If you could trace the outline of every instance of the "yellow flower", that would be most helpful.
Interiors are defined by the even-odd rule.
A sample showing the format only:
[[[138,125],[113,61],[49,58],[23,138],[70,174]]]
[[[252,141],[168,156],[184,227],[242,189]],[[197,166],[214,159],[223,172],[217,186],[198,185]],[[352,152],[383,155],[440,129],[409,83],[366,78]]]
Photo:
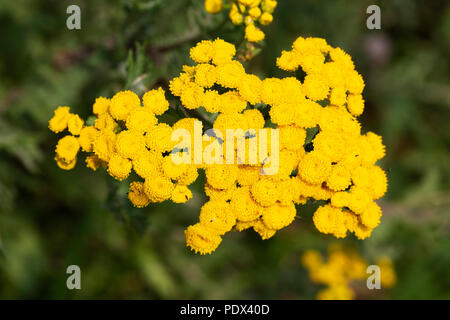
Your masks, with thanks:
[[[152,176],[162,175],[162,169],[161,167],[163,158],[161,153],[152,151],[144,151],[133,158],[132,161],[134,171],[141,177],[145,179],[150,178],[154,177]]]
[[[62,159],[57,156],[56,155],[55,160],[59,168],[65,170],[69,170],[73,169],[76,164],[76,158],[73,159],[73,160],[66,162],[66,161]]]
[[[296,52],[290,51],[282,51],[281,56],[277,58],[276,63],[278,67],[286,71],[296,71],[299,65],[299,60],[297,55]]]
[[[54,132],[57,133],[64,131],[67,127],[70,114],[70,108],[66,106],[61,106],[54,110],[54,115],[49,121],[49,129]]]
[[[110,114],[106,113],[102,113],[104,114],[100,114],[96,120],[94,125],[96,129],[104,131],[111,131],[111,132],[115,131],[118,125],[117,125],[116,121],[112,118]]]
[[[364,101],[361,94],[353,95],[355,94],[351,94],[348,96],[347,105],[348,110],[353,116],[358,116],[362,114],[364,109]]]
[[[276,128],[279,130],[279,137],[280,149],[286,149],[290,150],[303,149],[304,143],[305,143],[306,133],[305,129],[292,125],[287,126],[280,126]]]
[[[222,235],[231,230],[231,228],[236,224],[236,218],[234,214],[230,209],[230,204],[224,201],[216,200],[210,200],[203,205],[201,209],[199,219],[201,224],[205,226],[213,233],[218,235]]]
[[[56,154],[59,159],[67,163],[71,162],[75,159],[80,147],[78,140],[75,136],[67,135],[59,140],[56,147]]]
[[[169,103],[166,99],[164,90],[161,88],[157,88],[159,89],[154,89],[149,91],[144,94],[142,99],[144,108],[146,108],[153,113],[157,115],[160,115],[167,111],[169,107]]]
[[[173,191],[172,190],[171,200],[176,203],[184,203],[191,199],[193,195],[192,194],[191,190],[186,186],[184,185],[176,185]]]
[[[240,11],[236,11],[230,10],[229,15],[229,17],[231,21],[234,25],[238,25],[242,24],[243,20],[243,15],[238,12]]]
[[[195,69],[195,81],[199,86],[208,88],[214,85],[216,81],[217,77],[217,70],[215,66],[208,64],[204,63],[206,64],[199,64]]]
[[[238,84],[238,90],[240,95],[248,102],[253,105],[257,104],[261,102],[261,93],[262,81],[255,75],[245,74],[247,75],[242,75]]]
[[[219,112],[220,108],[220,97],[219,93],[215,90],[206,90],[203,95],[201,104],[206,110],[207,111],[211,113],[215,113]]]
[[[111,100],[111,105],[110,103],[109,111],[112,117],[117,120],[126,120],[130,112],[134,109],[140,107],[140,100],[138,96],[133,92],[127,90],[116,93]]]
[[[198,63],[209,63],[211,60],[214,54],[214,47],[212,42],[208,40],[204,40],[200,42],[190,50],[190,55],[191,59]]]
[[[213,47],[213,51],[212,62],[216,65],[220,65],[231,61],[236,53],[236,49],[234,45],[223,40],[218,38],[212,43]]]
[[[340,191],[344,190],[350,185],[351,181],[350,177],[351,177],[350,171],[345,166],[340,164],[337,164],[332,166],[331,172],[326,181],[327,186],[331,189],[335,191]]]
[[[262,212],[262,207],[257,204],[253,199],[248,188],[239,188],[234,192],[232,193],[231,198],[230,204],[232,212],[236,213],[236,220],[243,222],[253,221],[261,216]]]
[[[177,183],[179,185],[189,185],[193,183],[198,177],[198,169],[194,166],[188,166],[187,170],[186,171],[182,176],[178,178]]]
[[[247,25],[245,29],[245,37],[248,41],[253,42],[257,42],[262,41],[265,37],[265,35],[263,31],[257,27],[252,23],[251,23]]]
[[[223,6],[222,0],[205,0],[204,7],[205,5],[205,10],[209,13],[214,14],[218,13],[222,10]]]
[[[113,154],[110,158],[108,164],[108,171],[111,176],[120,181],[126,179],[129,175],[131,171],[132,167],[132,164],[130,160],[125,158],[118,154]]]
[[[296,210],[295,205],[291,202],[288,206],[283,206],[278,204],[265,208],[262,217],[263,222],[267,227],[271,229],[278,230],[285,227],[289,225],[294,221],[296,214]]]
[[[95,127],[91,126],[86,126],[81,129],[80,134],[78,141],[83,151],[88,152],[92,152],[93,148],[94,142],[99,132]]]
[[[372,229],[378,226],[380,222],[380,220],[382,213],[381,209],[375,202],[371,202],[365,209],[360,216],[362,224],[371,229]]]
[[[259,18],[259,22],[263,25],[267,25],[271,23],[273,20],[273,15],[267,12],[263,12]]]
[[[67,121],[69,133],[70,132],[73,135],[80,135],[80,133],[84,125],[84,122],[78,115],[74,114],[70,114],[68,118],[68,123]]]
[[[331,172],[331,161],[327,158],[314,151],[305,155],[301,160],[298,167],[298,174],[307,182],[314,184],[318,184],[323,182],[327,179]]]
[[[314,224],[319,231],[326,234],[332,234],[338,238],[344,238],[347,233],[347,229],[345,225],[344,215],[340,209],[333,207],[329,205],[319,207],[314,213],[313,220]]]
[[[356,118],[364,111],[363,95],[364,83],[350,56],[341,49],[330,47],[324,39],[299,37],[277,60],[277,67],[289,71],[296,71],[299,67],[306,74],[302,82],[294,75],[283,78],[268,78],[263,80],[252,74],[247,74],[242,64],[235,59],[236,49],[234,45],[221,39],[201,41],[191,49],[190,56],[197,64],[182,67],[182,72],[169,83],[171,93],[180,99],[183,109],[204,108],[211,115],[204,115],[204,110],[189,111],[213,120],[214,137],[201,126],[202,151],[218,152],[218,163],[174,164],[172,154],[187,156],[194,160],[193,140],[182,146],[171,138],[175,129],[186,129],[193,139],[197,134],[195,118],[181,118],[173,126],[159,121],[156,115],[171,121],[168,102],[163,89],[150,90],[142,96],[142,105],[138,96],[130,91],[119,92],[110,100],[99,96],[93,106],[93,112],[97,117],[94,126],[86,126],[80,116],[70,113],[69,107],[59,107],[49,122],[49,128],[58,133],[68,128],[72,136],[59,140],[55,160],[62,169],[69,169],[74,166],[79,148],[86,152],[93,152],[86,157],[86,166],[94,170],[100,166],[107,167],[110,174],[121,181],[129,176],[132,168],[145,182],[136,182],[130,185],[129,199],[135,206],[142,207],[151,202],[161,202],[169,199],[176,203],[184,203],[193,196],[188,187],[198,178],[198,168],[206,171],[205,193],[211,200],[203,207],[199,224],[189,227],[186,233],[187,244],[196,252],[211,253],[221,242],[220,235],[234,228],[239,231],[252,228],[264,239],[272,237],[276,231],[290,224],[296,216],[295,205],[305,204],[308,199],[321,200],[327,203],[315,212],[313,221],[320,232],[342,238],[350,231],[359,239],[367,238],[380,221],[381,210],[374,201],[385,194],[387,187],[387,174],[375,163],[386,154],[381,137],[373,133],[361,134],[361,125]],[[277,2],[272,0],[238,0],[231,3],[229,15],[233,23],[246,23],[245,35],[248,41],[261,41],[265,36],[258,26],[270,23]],[[313,276],[318,281],[326,280],[334,288],[323,296],[346,295],[341,287],[348,275],[343,275],[333,278],[333,272],[320,266]],[[348,270],[356,274],[363,264],[347,264],[342,255],[335,254],[330,262],[335,270]],[[245,135],[237,140],[245,147],[245,156],[235,142],[225,136],[228,129],[239,130]],[[260,129],[271,128],[267,147],[268,155],[264,155]],[[222,8],[221,1],[206,1],[204,6],[212,12]],[[278,155],[277,172],[268,172],[273,161],[267,157]],[[279,133],[279,146],[275,139],[274,133]],[[250,156],[251,152],[258,153],[257,160]],[[234,154],[226,154],[227,146]],[[238,59],[248,58],[246,53]]]
[[[128,198],[132,204],[136,207],[141,208],[146,207],[150,202],[150,200],[146,194],[144,190],[144,184],[141,182],[131,182],[128,194]]]
[[[102,97],[98,97],[95,101],[93,105],[93,113],[98,116],[101,114],[107,113],[109,111],[109,107],[111,102],[110,99]]]
[[[270,238],[275,235],[276,231],[276,230],[268,228],[261,220],[257,220],[253,226],[254,231],[258,233],[261,237],[262,240],[265,240]]]
[[[221,64],[217,67],[217,83],[227,88],[237,88],[239,85],[243,76],[246,74],[244,68],[240,62],[234,60],[229,62]]]
[[[250,16],[254,19],[258,19],[261,15],[262,13],[260,8],[258,7],[255,7],[251,8],[248,12],[249,16]]]
[[[303,88],[305,92],[306,96],[308,96],[310,99],[318,101],[327,98],[329,92],[329,88],[327,85],[319,75],[314,74],[310,74],[305,77],[303,84]]]
[[[161,202],[166,200],[170,198],[173,192],[174,186],[170,179],[163,176],[154,176],[156,177],[147,178],[144,183],[144,190],[148,197],[154,202]]]
[[[202,97],[204,93],[204,89],[200,86],[194,83],[191,83],[190,85],[185,88],[181,94],[180,98],[183,105],[188,109],[195,109],[201,106],[202,102]]]
[[[109,131],[101,131],[95,138],[93,146],[93,151],[101,160],[105,161],[109,161],[109,159],[114,152],[115,152],[116,136],[113,132]]]
[[[140,133],[144,133],[149,131],[158,121],[153,113],[146,108],[138,108],[133,111],[130,114],[127,118],[126,123],[127,128],[132,131],[135,131]]]
[[[262,4],[261,6],[263,11],[265,12],[272,13],[277,5],[277,1],[275,0],[262,0]]]
[[[216,189],[227,189],[234,185],[237,178],[238,171],[238,167],[234,165],[223,164],[221,165],[216,165],[208,167],[205,171],[207,181],[209,185]]]
[[[162,164],[162,168],[165,175],[170,178],[174,180],[176,180],[180,178],[186,173],[188,169],[188,165],[183,163],[179,164],[175,164],[172,159],[170,155],[164,158]]]
[[[241,97],[237,91],[229,91],[219,96],[219,105],[221,105],[221,107],[220,112],[225,113],[232,113],[234,114],[240,112],[246,108],[247,104],[247,102]],[[221,133],[225,134],[225,131]]]
[[[210,230],[205,226],[199,223],[190,226],[185,230],[186,244],[192,250],[203,255],[212,253],[219,245],[222,239],[219,235],[210,232]]]
[[[259,181],[252,185],[251,192],[252,196],[256,202],[263,206],[267,207],[274,205],[278,198],[278,191],[276,183],[268,178],[261,178]]]
[[[145,136],[145,143],[147,147],[151,150],[160,152],[171,151],[176,142],[171,141],[172,129],[169,125],[163,123],[159,123],[148,131]]]
[[[94,171],[96,171],[98,167],[99,167],[104,164],[103,163],[95,154],[94,154],[87,156],[85,160],[86,164],[86,167],[91,169]]]
[[[116,144],[116,149],[117,153],[123,157],[132,159],[138,155],[146,151],[145,146],[145,140],[144,136],[140,133],[133,131],[128,130],[124,130],[117,135]]]
[[[247,123],[246,127],[250,129],[261,129],[264,127],[265,123],[264,117],[260,111],[256,109],[248,109],[243,112],[243,114]]]

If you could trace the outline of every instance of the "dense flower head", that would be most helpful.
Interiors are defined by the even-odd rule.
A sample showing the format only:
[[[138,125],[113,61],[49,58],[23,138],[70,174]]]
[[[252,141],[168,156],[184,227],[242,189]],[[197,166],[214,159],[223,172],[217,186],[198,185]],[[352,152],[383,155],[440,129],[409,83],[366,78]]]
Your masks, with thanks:
[[[319,232],[343,238],[352,232],[358,239],[366,239],[380,222],[382,211],[375,201],[387,192],[387,175],[376,163],[386,154],[381,136],[371,132],[362,133],[357,117],[362,113],[364,105],[362,94],[364,83],[349,55],[340,49],[329,46],[324,39],[299,37],[294,43],[290,51],[283,51],[276,63],[280,68],[289,71],[303,70],[306,75],[302,81],[293,76],[261,79],[255,75],[247,73],[242,63],[236,60],[236,47],[221,39],[200,41],[189,51],[194,65],[183,66],[181,74],[170,81],[169,89],[184,110],[203,115],[203,119],[209,119],[209,129],[194,117],[185,117],[172,124],[161,121],[160,116],[170,111],[165,91],[161,88],[149,90],[141,97],[130,91],[117,92],[112,98],[100,97],[93,103],[94,125],[89,125],[76,115],[71,113],[69,107],[58,107],[48,127],[57,134],[67,129],[70,134],[60,139],[56,148],[56,163],[63,169],[68,170],[74,167],[79,150],[86,153],[86,166],[94,170],[102,166],[114,178],[130,184],[129,199],[135,207],[144,207],[153,202],[171,201],[175,203],[185,203],[195,196],[189,187],[197,179],[199,170],[204,170],[206,178],[204,190],[209,199],[201,209],[199,222],[188,228],[185,233],[187,244],[194,251],[203,254],[210,253],[216,249],[225,233],[234,230],[240,231],[252,229],[264,239],[270,238],[293,222],[298,214],[295,205],[305,204],[309,198],[325,202],[314,213],[313,222]],[[252,9],[248,14],[259,19],[266,13],[274,9],[276,1],[237,1],[234,5]],[[171,138],[180,128],[192,137],[198,134],[203,141],[199,149],[202,154],[208,154],[214,161],[197,163],[195,141],[189,140],[179,144]],[[174,155],[180,159],[189,159],[188,163],[174,163]],[[243,134],[229,139],[228,130]],[[212,8],[216,5],[211,1],[208,5]]]
[[[343,247],[339,245],[334,244],[329,246],[328,251],[328,257],[327,261],[318,250],[308,250],[303,253],[301,257],[301,262],[303,266],[308,271],[310,279],[315,283],[327,286],[317,293],[317,300],[349,300],[354,299],[355,293],[351,285],[352,283],[365,280],[367,276],[366,272],[368,265],[367,261],[355,250]],[[396,274],[394,269],[392,260],[387,257],[381,257],[376,261],[376,265],[380,268],[381,284],[381,288],[390,288],[396,283]]]
[[[235,25],[241,25],[245,24],[245,38],[250,42],[259,42],[265,38],[265,34],[259,27],[270,24],[273,20],[272,14],[278,2],[274,0],[204,0],[204,6],[206,11],[211,14],[219,14],[225,7],[229,8],[228,15],[231,22]],[[223,3],[226,2],[226,7]]]

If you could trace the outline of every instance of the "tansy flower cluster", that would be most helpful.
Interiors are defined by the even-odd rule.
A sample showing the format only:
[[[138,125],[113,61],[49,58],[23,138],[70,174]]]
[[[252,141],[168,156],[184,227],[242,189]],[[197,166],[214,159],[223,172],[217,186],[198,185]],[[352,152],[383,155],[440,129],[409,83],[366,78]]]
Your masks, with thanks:
[[[291,51],[284,51],[276,64],[284,70],[294,71],[301,67],[306,74],[305,79],[293,77],[261,79],[246,72],[243,65],[235,59],[236,50],[234,45],[220,39],[200,42],[190,50],[190,56],[196,65],[183,67],[181,74],[170,81],[170,90],[186,109],[202,113],[206,110],[211,119],[214,134],[203,132],[204,149],[217,150],[219,161],[209,164],[195,162],[175,164],[169,154],[186,152],[192,159],[195,153],[188,147],[179,150],[170,138],[174,129],[185,129],[193,136],[196,118],[183,118],[172,126],[159,122],[157,117],[167,111],[169,104],[162,89],[148,91],[141,99],[130,91],[119,92],[112,99],[98,98],[94,104],[93,111],[97,118],[94,125],[86,126],[78,116],[71,114],[68,107],[59,107],[49,123],[50,129],[57,133],[67,129],[71,134],[61,139],[56,148],[56,161],[62,169],[72,169],[78,150],[89,152],[86,165],[94,170],[103,165],[114,178],[124,180],[134,170],[140,180],[130,183],[129,199],[135,206],[144,207],[150,203],[169,200],[180,203],[190,199],[192,194],[188,187],[197,177],[199,169],[204,170],[206,177],[205,192],[209,200],[201,208],[199,221],[185,230],[186,244],[197,253],[206,254],[213,252],[221,243],[223,235],[232,230],[242,231],[251,228],[264,239],[270,238],[279,230],[291,224],[297,215],[296,205],[304,204],[309,198],[325,202],[314,214],[314,224],[320,232],[343,238],[351,231],[360,239],[367,238],[380,221],[381,210],[374,201],[385,193],[387,186],[386,174],[374,163],[385,155],[384,147],[379,136],[370,132],[363,135],[356,117],[363,112],[364,102],[361,95],[364,85],[362,78],[355,70],[351,58],[339,48],[332,48],[322,38],[297,38]],[[264,128],[276,129],[267,140],[267,156],[258,155],[256,161],[249,161],[253,152],[240,153],[239,143],[231,157],[221,152],[229,140],[220,135],[228,129],[240,129],[246,134],[239,141],[247,151],[252,144],[259,150],[263,141],[254,132]],[[276,153],[279,157],[278,172],[270,172]],[[305,138],[315,132],[307,142]],[[268,115],[266,120],[261,109]]]
[[[320,290],[317,294],[317,299],[322,300],[350,300],[355,298],[355,293],[351,285],[354,283],[363,282],[368,277],[367,270],[368,264],[356,251],[345,249],[340,246],[333,245],[329,247],[328,260],[324,262],[322,254],[315,250],[309,250],[304,253],[301,258],[302,265],[308,270],[310,279],[315,283],[324,285],[327,287]],[[391,259],[382,256],[376,263],[380,269],[380,283],[382,288],[390,288],[396,283],[396,274]]]
[[[146,91],[141,100],[135,93],[128,91],[123,91],[116,94],[110,99],[102,97],[97,98],[93,106],[93,112],[96,117],[95,123],[89,126],[85,125],[78,115],[70,113],[69,107],[60,107],[56,109],[53,117],[49,122],[49,128],[56,133],[66,130],[70,133],[59,140],[56,147],[56,160],[59,167],[66,170],[74,168],[77,154],[80,150],[88,154],[85,159],[87,168],[94,170],[101,166],[105,168],[111,176],[120,181],[126,179],[134,171],[139,180],[131,182],[128,196],[130,201],[137,207],[145,207],[151,202],[160,202],[170,199],[174,202],[179,203],[185,202],[191,198],[192,194],[188,187],[198,177],[197,168],[186,166],[175,166],[167,153],[172,150],[174,143],[171,139],[172,127],[167,124],[159,122],[156,116],[164,113],[168,109],[169,104],[162,89]],[[173,126],[180,126],[179,122]]]
[[[272,14],[278,2],[274,0],[241,0],[225,1],[226,3],[222,0],[205,0],[205,8],[208,13],[215,14],[221,12],[225,7],[229,9],[229,18],[234,25],[245,25],[245,38],[250,42],[259,42],[265,38],[265,34],[259,27],[270,24],[273,20]]]

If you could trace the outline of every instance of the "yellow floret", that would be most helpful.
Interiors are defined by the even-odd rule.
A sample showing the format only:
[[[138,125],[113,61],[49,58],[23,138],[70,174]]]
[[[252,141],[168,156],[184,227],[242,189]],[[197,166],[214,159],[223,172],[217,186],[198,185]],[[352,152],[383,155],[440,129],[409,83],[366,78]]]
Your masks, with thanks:
[[[110,158],[108,164],[108,171],[111,176],[120,181],[126,179],[129,175],[131,171],[132,167],[132,164],[130,160],[125,158],[118,154],[113,154]]]
[[[173,191],[172,190],[171,200],[176,203],[184,203],[191,199],[193,195],[192,194],[191,190],[186,186],[184,185],[176,185]]]
[[[195,71],[195,83],[202,87],[208,88],[214,85],[216,81],[218,76],[216,67],[210,64],[200,64],[196,66]]]
[[[273,15],[267,12],[263,12],[259,18],[259,22],[263,25],[267,25],[271,23],[273,20]]]
[[[117,153],[121,155],[122,157],[132,159],[138,155],[146,151],[145,146],[145,140],[144,136],[140,133],[133,131],[128,130],[124,130],[117,135],[116,145],[116,149]]]
[[[86,163],[86,167],[92,169],[90,170],[96,171],[98,167],[100,167],[104,163],[94,154],[87,156],[85,161]]]
[[[80,133],[84,125],[84,122],[78,115],[74,114],[70,114],[68,118],[68,128],[69,132],[73,135],[80,135]]]
[[[170,179],[163,176],[156,176],[145,180],[144,185],[144,190],[148,197],[154,202],[161,202],[166,200],[170,198],[174,189],[174,186]]]
[[[67,163],[71,162],[75,159],[80,147],[78,140],[75,136],[67,135],[59,140],[56,147],[56,154],[58,158]]]
[[[221,165],[216,165],[208,167],[205,171],[207,181],[209,185],[216,189],[228,189],[234,185],[237,177],[238,171],[238,167],[234,165],[223,164]]]
[[[141,133],[148,132],[158,121],[154,114],[147,108],[138,108],[131,112],[126,121],[126,125],[129,130],[134,131]]]
[[[358,116],[362,114],[364,109],[364,101],[361,94],[353,95],[355,94],[351,94],[348,96],[347,105],[348,110],[353,116]]]
[[[153,127],[146,133],[145,137],[145,141],[146,145],[150,150],[163,152],[172,150],[176,142],[172,141],[171,137],[173,132],[172,128],[168,125],[164,123],[160,123]]]
[[[276,183],[271,180],[267,178],[263,178],[253,185],[251,189],[252,196],[260,205],[265,207],[274,205],[278,198],[278,191]]]
[[[247,25],[245,29],[245,37],[248,41],[253,42],[257,42],[262,41],[265,37],[265,35],[263,31],[254,25],[254,23],[251,23]]]
[[[212,62],[216,65],[220,65],[231,61],[236,53],[236,49],[234,45],[223,40],[218,38],[212,43],[213,47],[213,51]],[[199,62],[201,61],[196,61]],[[209,61],[204,61],[207,62]]]
[[[298,168],[298,174],[307,182],[314,184],[318,184],[323,182],[327,179],[331,172],[331,161],[326,157],[316,152],[310,152],[303,157],[300,162]]]
[[[109,159],[114,152],[115,152],[116,136],[113,132],[109,131],[101,131],[95,138],[93,147],[93,151],[101,160],[105,161],[109,161]]]
[[[80,135],[78,139],[78,141],[83,151],[88,152],[92,152],[93,148],[94,142],[99,132],[95,127],[91,126],[86,126],[81,129]]]
[[[59,168],[65,170],[69,170],[73,169],[76,164],[76,158],[71,161],[67,162],[57,156],[56,155],[55,160]]]
[[[206,12],[213,14],[219,13],[222,9],[223,8],[223,4],[222,0],[205,0],[204,4]]]
[[[144,94],[142,99],[144,108],[148,109],[148,110],[157,115],[160,115],[167,111],[169,107],[169,103],[166,99],[164,90],[161,88],[157,88],[159,89],[154,89],[149,91]]]
[[[262,217],[263,222],[268,228],[276,230],[282,229],[290,224],[294,221],[296,214],[296,210],[295,205],[291,202],[289,205],[283,206],[278,204],[265,208]]]
[[[103,97],[98,97],[95,101],[93,105],[93,113],[98,116],[101,114],[107,113],[109,110],[109,108],[111,101],[110,99]]]
[[[150,200],[144,191],[144,184],[141,182],[131,182],[130,185],[128,194],[128,198],[130,201],[135,207],[142,208],[146,206],[150,203]]]
[[[186,244],[190,248],[197,253],[204,254],[210,254],[218,247],[222,240],[220,236],[211,232],[207,227],[199,223],[190,226],[185,230]]]
[[[49,121],[49,129],[54,132],[57,133],[64,131],[67,127],[70,114],[70,108],[66,106],[61,106],[54,110],[54,115]]]
[[[261,220],[257,220],[254,224],[253,227],[254,231],[258,233],[261,237],[262,240],[265,240],[270,238],[275,235],[276,231],[276,230],[268,228]]]
[[[140,107],[140,100],[138,96],[133,92],[127,90],[116,93],[111,100],[109,111],[112,117],[117,120],[126,120],[130,112],[134,109]]]
[[[236,222],[236,217],[234,213],[230,209],[230,204],[224,201],[216,200],[210,200],[203,205],[201,209],[199,219],[201,224],[205,226],[214,233],[218,235],[222,235],[232,229]]]
[[[208,40],[204,40],[200,42],[194,47],[190,49],[190,55],[191,59],[198,63],[206,63],[210,62],[213,57],[214,53],[214,47],[212,42]]]

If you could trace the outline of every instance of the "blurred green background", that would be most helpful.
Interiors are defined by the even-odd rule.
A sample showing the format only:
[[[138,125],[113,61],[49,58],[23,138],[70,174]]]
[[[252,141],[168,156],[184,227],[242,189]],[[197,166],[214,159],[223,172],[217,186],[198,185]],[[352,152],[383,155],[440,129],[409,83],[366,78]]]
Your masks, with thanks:
[[[166,84],[189,61],[188,50],[197,40],[221,37],[234,42],[243,31],[226,22],[226,13],[212,16],[204,12],[202,0],[84,0],[0,0],[0,298],[53,298],[182,299],[313,299],[319,287],[312,284],[300,263],[300,255],[307,249],[325,250],[335,239],[317,232],[311,221],[314,204],[299,208],[298,221],[264,242],[253,231],[229,233],[212,256],[196,256],[185,247],[183,229],[198,220],[199,208],[205,200],[199,178],[194,198],[184,205],[154,204],[144,209],[133,209],[126,198],[126,190],[101,170],[94,173],[79,162],[75,169],[67,172],[59,169],[53,159],[57,136],[47,129],[47,122],[58,105],[67,105],[87,119],[94,99],[101,95],[109,96],[127,87],[141,94],[145,89]],[[366,109],[361,119],[364,129],[383,135],[388,154],[381,164],[389,176],[389,192],[380,202],[384,212],[381,224],[367,241],[358,241],[352,235],[340,242],[356,247],[371,264],[380,254],[393,258],[398,278],[396,286],[390,290],[364,292],[360,297],[372,299],[450,299],[450,85],[449,76],[450,38],[450,1],[422,1],[280,0],[271,25],[265,28],[266,38],[263,51],[246,65],[247,70],[262,77],[286,75],[275,68],[275,59],[299,36],[319,36],[349,52],[367,83],[364,93]],[[66,289],[66,267],[73,264],[80,266],[82,273],[82,290]],[[371,3],[381,6],[382,30],[368,30],[366,9]],[[81,7],[81,30],[68,30],[66,9],[72,3]]]

